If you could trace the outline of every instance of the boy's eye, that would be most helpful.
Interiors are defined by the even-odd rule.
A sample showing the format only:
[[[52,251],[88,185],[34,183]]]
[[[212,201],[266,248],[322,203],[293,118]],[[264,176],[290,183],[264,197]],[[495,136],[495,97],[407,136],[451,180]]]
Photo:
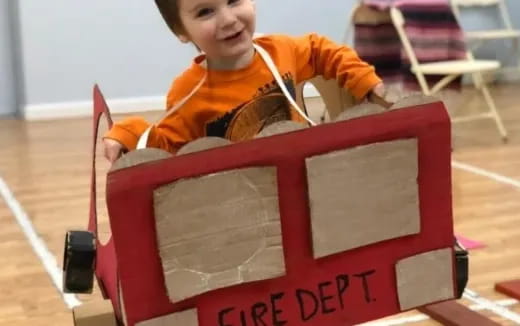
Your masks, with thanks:
[[[230,5],[239,3],[241,0],[228,0],[228,4]]]
[[[208,8],[203,8],[198,11],[197,12],[196,16],[199,17],[204,17],[210,15],[213,11],[212,9]]]

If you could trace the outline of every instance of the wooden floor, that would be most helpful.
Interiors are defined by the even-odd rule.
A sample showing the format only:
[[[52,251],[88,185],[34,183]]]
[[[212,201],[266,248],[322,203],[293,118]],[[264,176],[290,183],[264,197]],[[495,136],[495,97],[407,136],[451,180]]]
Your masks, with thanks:
[[[71,314],[41,261],[32,248],[15,218],[25,212],[38,234],[61,266],[65,230],[86,228],[89,200],[89,170],[91,138],[91,119],[64,120],[64,121],[28,122],[12,120],[0,120],[0,182],[4,180],[23,210],[18,210],[12,198],[5,201],[0,196],[0,256],[2,260],[0,267],[0,326],[72,325]],[[520,188],[503,182],[510,181],[520,183],[520,84],[498,85],[492,89],[510,135],[509,144],[502,144],[492,120],[454,124],[454,158],[457,162],[480,168],[505,177],[503,181],[457,168],[453,169],[453,189],[456,232],[466,237],[484,242],[488,247],[471,252],[470,281],[469,288],[490,300],[503,300],[508,298],[495,292],[493,288],[495,282],[509,279],[520,278]],[[465,104],[463,110],[483,110],[483,101],[470,90],[465,90],[460,101]],[[108,169],[106,162],[101,158],[98,162],[100,174],[98,190],[102,198],[103,175]],[[507,326],[516,324],[488,311],[480,311]],[[418,312],[410,312],[391,319],[410,317],[420,318]],[[409,324],[418,325],[437,325],[431,320],[423,320]],[[520,304],[516,303],[507,308],[520,314]],[[319,101],[311,100],[309,106],[316,111],[320,105]],[[157,113],[145,115],[152,120],[158,117]],[[104,211],[102,199],[98,204],[100,212]],[[80,297],[81,300],[89,300],[93,297]],[[473,305],[468,300],[460,300],[466,304]],[[102,227],[107,228],[106,217]]]

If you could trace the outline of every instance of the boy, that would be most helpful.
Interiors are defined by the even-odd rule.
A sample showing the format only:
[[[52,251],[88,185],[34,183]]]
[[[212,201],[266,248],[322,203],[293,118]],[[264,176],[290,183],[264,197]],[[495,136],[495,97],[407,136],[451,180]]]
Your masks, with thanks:
[[[373,96],[377,99],[384,97],[384,89],[381,81],[374,71],[373,67],[362,61],[352,49],[334,44],[326,38],[313,34],[298,38],[281,35],[265,36],[253,40],[255,28],[255,0],[156,0],[156,4],[168,26],[181,42],[194,44],[203,54],[197,57],[189,68],[174,81],[167,95],[167,116],[159,123],[151,127],[144,119],[137,117],[127,119],[116,124],[104,137],[105,155],[109,161],[114,162],[123,151],[135,149],[140,136],[150,127],[147,142],[147,146],[161,148],[174,153],[184,144],[199,137],[210,136],[224,137],[235,141],[246,140],[270,123],[281,120],[303,121],[302,116],[293,110],[263,59],[255,49],[255,44],[265,50],[274,62],[286,87],[295,99],[295,85],[320,74],[326,79],[334,78],[359,100]]]

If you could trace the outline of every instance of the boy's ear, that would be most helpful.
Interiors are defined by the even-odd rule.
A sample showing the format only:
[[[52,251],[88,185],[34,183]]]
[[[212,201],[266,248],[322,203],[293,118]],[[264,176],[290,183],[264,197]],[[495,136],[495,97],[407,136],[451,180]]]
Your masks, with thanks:
[[[179,34],[178,36],[177,34],[178,39],[183,43],[189,43],[190,41],[190,40],[188,36],[183,34]]]

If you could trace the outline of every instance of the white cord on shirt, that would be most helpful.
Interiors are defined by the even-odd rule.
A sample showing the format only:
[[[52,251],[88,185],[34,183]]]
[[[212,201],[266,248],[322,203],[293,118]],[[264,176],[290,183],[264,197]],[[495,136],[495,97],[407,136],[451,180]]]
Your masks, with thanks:
[[[292,97],[287,88],[281,77],[279,72],[275,64],[269,54],[263,48],[256,44],[254,44],[255,49],[258,51],[270,70],[282,91],[292,105],[302,117],[312,125],[316,125],[316,123],[309,118],[303,111],[295,101]]]
[[[317,124],[309,118],[299,106],[289,92],[276,66],[268,52],[260,46],[256,44],[252,44],[258,52],[268,67],[285,96],[297,112],[309,123],[313,126]],[[189,94],[177,103],[170,109],[169,109],[161,120],[162,121],[177,110],[189,100],[203,85],[207,78],[207,72],[199,83],[194,88]],[[139,139],[137,146],[137,149],[141,149],[146,148],[150,132],[153,126],[152,125],[143,133]]]
[[[176,111],[190,99],[202,86],[206,80],[207,78],[207,72],[201,80],[187,96],[182,99],[171,108],[167,111],[165,115],[160,121],[162,121]],[[138,149],[142,149],[147,147],[148,137],[149,139],[149,134],[153,126],[153,125],[149,127],[148,127],[144,133],[141,136],[138,141],[136,148]]]

